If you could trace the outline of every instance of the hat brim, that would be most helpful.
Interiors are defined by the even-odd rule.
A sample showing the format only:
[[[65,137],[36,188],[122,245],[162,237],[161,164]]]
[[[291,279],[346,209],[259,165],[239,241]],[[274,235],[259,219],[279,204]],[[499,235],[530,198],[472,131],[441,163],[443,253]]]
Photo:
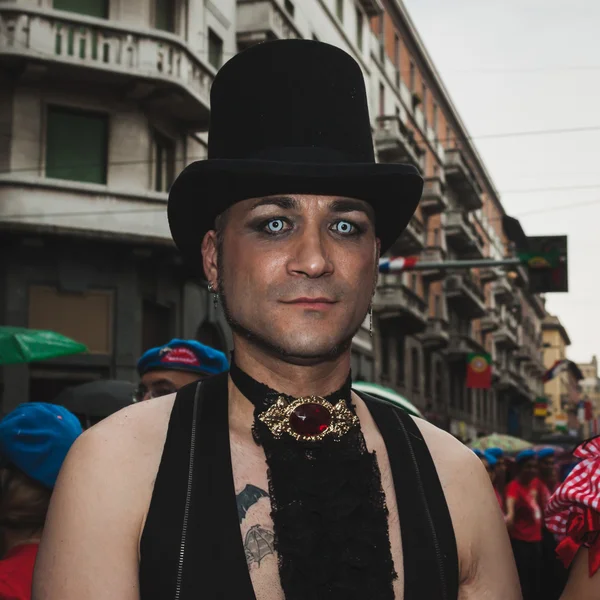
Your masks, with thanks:
[[[418,205],[423,189],[423,179],[413,165],[381,163],[288,163],[266,160],[207,159],[190,164],[177,178],[170,190],[168,208],[168,218],[173,239],[185,259],[194,269],[203,275],[201,245],[205,234],[214,227],[216,217],[236,202],[246,199],[281,194],[304,194],[331,195],[355,198],[368,202],[374,209],[376,234],[380,241],[382,254],[388,251],[408,224]]]

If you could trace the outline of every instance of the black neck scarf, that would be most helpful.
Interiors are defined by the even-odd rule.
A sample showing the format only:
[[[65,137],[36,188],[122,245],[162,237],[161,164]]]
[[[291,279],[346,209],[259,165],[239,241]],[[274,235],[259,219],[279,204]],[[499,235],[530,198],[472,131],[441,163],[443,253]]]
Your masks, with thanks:
[[[253,436],[257,444],[262,446],[266,455],[275,547],[278,554],[280,579],[286,600],[394,600],[393,581],[397,576],[394,570],[388,533],[387,511],[380,473],[375,454],[368,452],[351,400],[351,375],[341,388],[323,400],[339,408],[345,400],[348,413],[344,412],[351,422],[339,436],[327,435],[317,441],[298,440],[285,430],[278,438],[267,423],[259,417],[279,402],[281,406],[294,402],[296,398],[282,394],[255,380],[239,368],[232,359],[230,375],[235,386],[254,406]]]

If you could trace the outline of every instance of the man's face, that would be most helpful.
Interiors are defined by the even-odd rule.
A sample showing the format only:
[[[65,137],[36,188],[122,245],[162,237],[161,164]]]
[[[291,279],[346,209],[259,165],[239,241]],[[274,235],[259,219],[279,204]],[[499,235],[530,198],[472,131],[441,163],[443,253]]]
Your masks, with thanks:
[[[145,373],[141,378],[139,385],[136,391],[136,400],[141,401],[174,393],[187,384],[192,383],[202,378],[199,374],[176,370],[156,370]]]
[[[306,364],[337,356],[347,348],[367,313],[376,281],[378,258],[378,242],[375,237],[374,222],[370,206],[363,201],[329,196],[289,195],[245,200],[234,205],[227,211],[221,243],[217,244],[216,232],[208,232],[203,245],[204,268],[210,281],[216,282],[229,323],[238,339],[244,338],[291,362]]]
[[[540,473],[545,476],[551,475],[554,470],[554,457],[548,456],[539,460],[539,465]]]
[[[520,471],[520,477],[523,482],[528,483],[534,479],[538,474],[538,465],[536,459],[532,458],[525,461],[522,463]]]

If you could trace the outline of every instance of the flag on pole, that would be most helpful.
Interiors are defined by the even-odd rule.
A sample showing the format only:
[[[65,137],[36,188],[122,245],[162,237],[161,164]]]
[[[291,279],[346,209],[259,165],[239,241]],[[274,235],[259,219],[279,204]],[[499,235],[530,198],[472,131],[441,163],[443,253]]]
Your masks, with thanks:
[[[411,257],[402,257],[382,258],[379,262],[379,271],[382,273],[387,273],[398,272],[410,269],[416,265],[419,257],[413,256]]]
[[[467,377],[466,384],[467,388],[476,389],[489,389],[491,386],[491,376],[492,372],[491,367],[491,356],[486,353],[470,353],[467,358]]]
[[[534,417],[547,417],[548,413],[548,399],[544,397],[540,397],[536,399],[534,406]]]
[[[543,376],[541,380],[545,383],[551,380],[569,368],[570,361],[567,358],[562,360],[557,360],[550,369],[549,368]]]

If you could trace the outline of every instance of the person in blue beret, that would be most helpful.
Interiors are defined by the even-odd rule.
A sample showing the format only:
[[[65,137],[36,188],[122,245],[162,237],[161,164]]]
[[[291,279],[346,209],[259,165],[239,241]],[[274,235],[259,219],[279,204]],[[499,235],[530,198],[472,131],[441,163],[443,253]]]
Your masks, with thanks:
[[[139,359],[137,366],[140,382],[135,393],[135,400],[140,401],[175,393],[182,387],[199,380],[228,370],[229,364],[226,355],[222,352],[195,340],[172,339],[168,344],[147,350]]]
[[[23,404],[5,416],[0,422],[0,529],[2,549],[2,558],[0,562],[0,599],[29,600],[31,596],[33,569],[51,496],[58,474],[66,455],[74,441],[83,432],[78,418],[60,405],[33,402]]]
[[[554,493],[559,484],[555,461],[555,449],[550,447],[546,447],[539,450],[537,454],[539,469],[539,478],[546,486],[550,494]]]

